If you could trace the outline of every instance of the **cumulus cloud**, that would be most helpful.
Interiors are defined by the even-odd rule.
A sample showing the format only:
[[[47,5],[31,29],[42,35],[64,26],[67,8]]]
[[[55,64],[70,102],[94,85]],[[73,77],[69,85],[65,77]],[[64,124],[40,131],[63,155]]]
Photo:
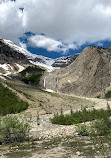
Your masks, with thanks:
[[[61,51],[65,53],[70,49],[76,48],[76,45],[72,44],[66,44],[60,41],[55,40],[47,37],[43,35],[34,35],[29,38],[29,43],[33,46],[34,46],[47,49],[47,51],[52,51],[61,52]]]
[[[30,31],[36,34],[44,33],[47,37],[36,36],[30,39],[39,47],[45,48],[49,50],[58,50],[61,48],[62,52],[64,46],[68,48],[64,48],[66,52],[66,50],[72,47],[72,49],[76,49],[77,46],[79,46],[87,42],[91,43],[96,42],[103,40],[111,40],[111,0],[74,0],[18,0],[14,1],[6,0],[5,2],[1,1],[0,6],[0,37],[10,39],[17,42],[18,37],[22,36],[23,32]],[[18,8],[24,8],[23,12]],[[64,41],[65,45],[59,41]],[[76,43],[76,46],[74,44],[72,43]]]
[[[15,4],[16,4],[15,2],[11,1],[5,1],[1,3],[0,6],[0,37],[3,38],[9,39],[15,42],[18,42],[18,37],[22,36],[22,35],[25,30],[25,28],[23,24],[23,15],[22,13]]]

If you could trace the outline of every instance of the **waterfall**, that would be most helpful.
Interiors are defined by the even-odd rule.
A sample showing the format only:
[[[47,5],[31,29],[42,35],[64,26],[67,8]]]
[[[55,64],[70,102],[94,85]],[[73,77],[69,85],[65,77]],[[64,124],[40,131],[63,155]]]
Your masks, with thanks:
[[[56,90],[57,94],[58,92],[59,80],[60,79],[56,78]]]
[[[44,77],[43,81],[44,89],[48,92],[55,92],[52,90],[54,86],[55,91],[58,92],[59,83],[59,79],[57,78],[55,78],[55,83],[53,83],[53,82],[51,83],[55,85],[52,85],[52,89],[49,83],[47,86],[47,83],[51,80],[48,81],[46,80],[48,76],[48,79],[50,79],[50,71],[48,75]],[[53,78],[52,79],[53,81]],[[50,88],[51,88],[51,89],[50,90]]]
[[[44,79],[44,88],[46,88],[46,80],[47,76],[45,76]]]
[[[46,84],[46,78],[50,75],[50,71],[48,74],[49,75],[44,77],[44,83],[43,81],[44,84],[44,88],[47,89]]]

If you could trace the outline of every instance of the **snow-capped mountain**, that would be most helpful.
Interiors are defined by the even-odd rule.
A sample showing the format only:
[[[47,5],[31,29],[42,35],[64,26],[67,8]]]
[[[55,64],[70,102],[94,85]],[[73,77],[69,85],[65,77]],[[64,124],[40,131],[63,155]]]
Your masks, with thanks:
[[[62,57],[55,59],[55,62],[51,65],[54,67],[62,67],[60,68],[65,67],[71,64],[79,55],[80,54],[76,54],[71,56],[66,57]]]
[[[12,41],[8,40],[3,40],[4,43],[14,50],[20,53],[21,53],[26,56],[26,57],[29,61],[30,63],[38,66],[41,66],[47,69],[53,69],[52,65],[55,61],[55,60],[50,58],[34,54],[31,53],[23,48],[20,47],[14,44]]]
[[[31,63],[35,65],[41,66],[51,69],[53,69],[53,67],[64,67],[68,65],[74,61],[78,56],[79,54],[72,55],[72,56],[57,58],[58,59],[53,59],[39,55],[33,54],[23,48],[20,47],[16,45],[11,41],[7,40],[3,40],[5,44],[6,44],[15,50],[25,55],[30,62]]]
[[[21,71],[27,67],[27,66],[31,65],[35,65],[40,66],[44,68],[50,72],[51,71],[55,69],[56,69],[67,66],[68,65],[75,60],[78,55],[75,55],[67,57],[62,57],[57,59],[53,59],[46,57],[34,54],[31,53],[23,48],[20,47],[16,45],[11,41],[10,40],[0,39],[0,75],[2,79],[5,75],[5,77],[11,74],[15,74]]]

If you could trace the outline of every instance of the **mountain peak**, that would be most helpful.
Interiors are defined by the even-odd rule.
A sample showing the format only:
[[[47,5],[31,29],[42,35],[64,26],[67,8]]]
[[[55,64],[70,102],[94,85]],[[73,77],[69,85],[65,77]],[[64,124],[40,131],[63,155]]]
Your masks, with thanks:
[[[95,47],[90,46],[90,47],[85,48],[76,59],[75,61],[65,68],[61,69],[56,73],[55,71],[52,75],[53,76],[50,75],[48,80],[48,76],[47,79],[49,89],[54,88],[52,90],[56,91],[57,86],[58,87],[58,91],[65,93],[69,93],[77,95],[82,95],[89,96],[93,95],[98,92],[109,86],[111,82],[111,78],[110,77],[111,73],[110,68],[111,70],[111,65],[110,60],[111,62],[111,56],[108,54],[111,53],[111,49],[109,52],[106,47],[106,49]],[[51,83],[54,81],[55,81],[55,83]],[[56,82],[57,79],[58,85]],[[52,76],[52,80],[51,78]]]

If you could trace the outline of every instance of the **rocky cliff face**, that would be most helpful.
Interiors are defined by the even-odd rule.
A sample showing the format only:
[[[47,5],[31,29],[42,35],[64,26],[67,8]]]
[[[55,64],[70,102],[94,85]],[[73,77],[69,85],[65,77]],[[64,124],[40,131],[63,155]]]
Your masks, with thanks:
[[[51,65],[54,67],[61,67],[59,68],[65,67],[71,64],[79,55],[80,54],[74,54],[74,55],[66,57],[63,57],[55,59],[55,62]]]
[[[0,39],[0,79],[4,79],[4,80],[11,75],[15,75],[21,71],[23,71],[25,67],[28,67],[26,66],[31,65],[29,62],[29,61],[24,54],[22,54],[18,49],[14,49],[16,48],[10,46],[7,42],[7,40]],[[10,40],[10,42],[13,46],[13,42],[12,44]]]
[[[0,39],[0,64],[12,63],[10,64],[14,63],[23,64],[29,64],[29,62],[27,58],[24,56],[26,55],[24,55],[16,50],[15,50],[5,43],[4,40]]]
[[[110,64],[111,58],[111,47],[106,48],[106,49],[89,46],[83,50],[75,61],[71,64],[65,68],[62,69],[49,75],[47,78],[47,84],[48,88],[49,88],[56,91],[57,90],[64,93],[72,93],[78,95],[91,96],[109,86],[111,82],[111,62]]]

